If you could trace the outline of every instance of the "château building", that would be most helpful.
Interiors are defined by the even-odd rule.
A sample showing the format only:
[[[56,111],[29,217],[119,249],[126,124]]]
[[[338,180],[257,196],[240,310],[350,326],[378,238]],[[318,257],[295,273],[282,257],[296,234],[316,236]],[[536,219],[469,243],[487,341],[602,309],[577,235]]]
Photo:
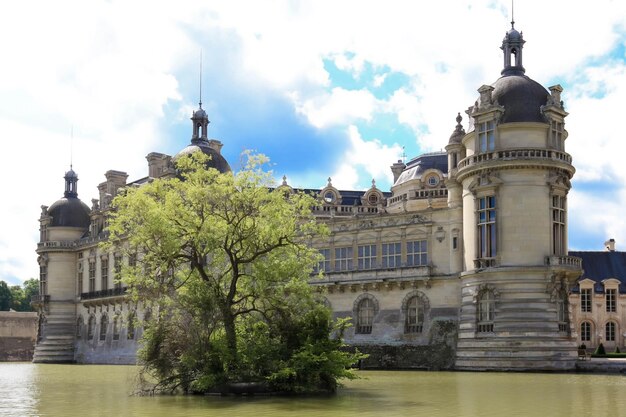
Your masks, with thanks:
[[[394,183],[389,192],[378,189],[374,181],[368,191],[338,190],[329,178],[325,187],[312,191],[320,196],[315,215],[329,226],[331,233],[312,242],[324,257],[318,266],[324,277],[310,282],[325,298],[336,317],[352,317],[353,326],[344,334],[348,343],[371,355],[362,366],[470,370],[566,370],[574,367],[582,323],[590,323],[589,342],[603,323],[571,310],[586,301],[588,287],[594,300],[622,285],[611,276],[595,275],[602,283],[582,280],[579,293],[568,295],[582,273],[583,254],[567,254],[567,197],[575,170],[566,149],[565,111],[559,84],[546,89],[526,75],[523,65],[524,36],[511,25],[502,42],[503,68],[495,83],[478,87],[478,98],[466,111],[466,127],[459,112],[451,137],[441,139],[446,151],[421,155],[407,162],[397,161],[391,165]],[[117,279],[123,264],[135,262],[118,254],[105,252],[97,245],[106,239],[105,225],[111,200],[120,188],[174,175],[173,161],[195,149],[211,155],[212,166],[225,173],[231,169],[221,154],[221,141],[207,139],[208,117],[201,105],[191,118],[193,127],[191,144],[173,157],[159,153],[148,154],[148,176],[128,183],[126,172],[106,171],[106,180],[98,186],[99,196],[88,208],[77,196],[77,175],[72,169],[65,174],[65,197],[42,209],[40,221],[41,238],[37,249],[41,271],[40,330],[34,362],[134,363],[142,323],[148,320],[152,312],[141,303],[132,302]],[[626,310],[621,297],[615,296],[620,314]],[[611,315],[619,334],[621,316]],[[623,346],[622,337],[615,337],[615,344]],[[282,186],[290,187],[285,177]]]

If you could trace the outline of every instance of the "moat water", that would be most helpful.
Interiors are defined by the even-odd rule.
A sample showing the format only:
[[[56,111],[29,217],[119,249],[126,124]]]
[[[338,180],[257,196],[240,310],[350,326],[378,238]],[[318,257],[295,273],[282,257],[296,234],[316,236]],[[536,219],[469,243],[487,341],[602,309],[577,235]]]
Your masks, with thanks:
[[[251,398],[179,396],[142,397],[131,395],[136,387],[137,368],[130,366],[47,365],[24,363],[0,363],[0,416],[102,416],[115,417],[138,416],[224,416],[233,417],[246,416],[263,417],[304,416],[360,417],[377,416],[453,416],[457,417],[568,416],[626,416],[626,376],[612,375],[551,374],[379,371],[358,372],[363,379],[348,382],[336,395],[325,397],[292,398],[266,397]]]

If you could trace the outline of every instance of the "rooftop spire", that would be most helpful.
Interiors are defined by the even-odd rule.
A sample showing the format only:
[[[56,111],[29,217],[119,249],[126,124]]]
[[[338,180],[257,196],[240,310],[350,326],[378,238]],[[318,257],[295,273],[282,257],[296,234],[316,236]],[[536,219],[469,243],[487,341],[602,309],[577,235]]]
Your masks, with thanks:
[[[199,81],[199,107],[201,110],[202,106],[202,50],[201,48],[200,55],[200,62]]]
[[[77,198],[78,194],[77,193],[77,184],[78,178],[77,174],[73,170],[70,164],[70,170],[66,172],[64,177],[65,181],[65,187],[64,198]]]
[[[514,0],[511,0],[511,28],[514,29],[514,25],[515,21],[514,20]]]

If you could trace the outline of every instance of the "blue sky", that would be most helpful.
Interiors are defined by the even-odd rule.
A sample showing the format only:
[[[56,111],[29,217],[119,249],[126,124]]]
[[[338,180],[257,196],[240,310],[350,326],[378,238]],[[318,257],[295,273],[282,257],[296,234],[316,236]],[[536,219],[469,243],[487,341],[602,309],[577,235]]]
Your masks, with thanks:
[[[0,279],[15,283],[38,275],[35,250],[40,204],[50,205],[63,194],[63,175],[72,160],[79,177],[79,196],[89,204],[108,169],[127,171],[131,180],[147,175],[145,155],[153,151],[174,154],[189,142],[191,131],[189,118],[199,99],[199,54],[203,53],[202,102],[210,117],[209,136],[223,141],[225,156],[235,168],[242,149],[254,149],[271,157],[277,179],[286,174],[291,185],[301,187],[324,187],[329,176],[339,189],[367,189],[374,177],[379,188],[389,190],[391,177],[389,166],[404,154],[410,159],[420,153],[443,149],[456,124],[455,117],[466,110],[476,98],[479,86],[495,82],[502,68],[501,39],[510,25],[509,0],[451,0],[444,2],[387,1],[382,8],[378,1],[206,1],[184,0],[169,5],[146,1],[37,1],[0,5],[0,38],[5,40],[4,64],[0,69],[0,150],[5,162],[0,167],[5,197],[0,208]],[[597,0],[592,8],[581,2],[527,0],[516,5],[516,27],[524,32],[526,74],[546,87],[558,83],[563,86],[569,136],[566,146],[577,169],[569,201],[570,249],[597,250],[609,236],[626,245],[626,223],[623,214],[626,203],[626,165],[620,151],[625,150],[621,123],[626,95],[626,6],[621,1]]]

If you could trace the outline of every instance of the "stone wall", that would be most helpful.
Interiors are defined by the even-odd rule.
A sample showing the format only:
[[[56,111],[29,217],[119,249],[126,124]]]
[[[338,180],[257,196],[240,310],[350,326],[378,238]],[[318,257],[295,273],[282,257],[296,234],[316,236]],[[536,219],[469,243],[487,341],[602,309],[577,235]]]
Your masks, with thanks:
[[[33,312],[0,312],[0,361],[28,361],[32,360],[37,332],[37,313]]]
[[[359,364],[360,369],[414,369],[437,370],[450,370],[454,368],[457,334],[457,323],[453,321],[435,321],[431,327],[429,335],[430,343],[425,345],[393,344],[395,345],[372,344],[359,345],[351,344],[351,348],[356,348],[361,352],[370,355]]]

